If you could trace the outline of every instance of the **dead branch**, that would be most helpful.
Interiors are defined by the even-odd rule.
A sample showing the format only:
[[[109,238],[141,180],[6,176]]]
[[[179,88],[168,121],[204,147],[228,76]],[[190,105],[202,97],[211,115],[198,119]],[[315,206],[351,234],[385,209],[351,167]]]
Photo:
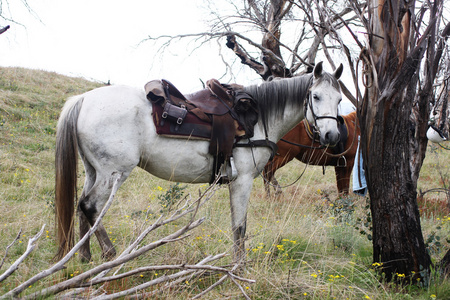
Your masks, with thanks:
[[[174,274],[166,275],[160,277],[124,291],[108,295],[102,295],[92,299],[114,299],[132,294],[135,294],[139,291],[167,281],[166,285],[159,289],[149,293],[145,293],[141,295],[136,295],[132,298],[146,298],[152,295],[160,294],[163,290],[181,282],[185,282],[187,278],[186,275],[192,276],[206,270],[225,273],[234,283],[240,286],[235,280],[238,280],[250,283],[254,283],[255,281],[240,277],[232,273],[232,271],[219,267],[204,264],[224,257],[227,253],[223,253],[213,256],[208,256],[200,262],[194,265],[183,265],[185,264],[177,265],[153,266],[141,268],[109,278],[103,278],[102,281],[108,281],[118,279],[145,272],[156,270],[167,270],[180,269],[184,270]],[[179,279],[174,282],[169,282],[175,279]]]
[[[155,223],[151,225],[140,234],[136,240],[119,255],[117,259],[121,258],[127,255],[136,251],[138,246],[147,235],[152,231],[160,227],[176,220],[192,212],[196,213],[199,208],[205,203],[212,198],[216,191],[220,187],[217,185],[218,177],[214,183],[209,186],[203,193],[199,189],[199,197],[195,202],[191,203],[187,197],[185,204],[174,212],[168,219],[162,221],[163,215],[160,216]],[[94,277],[91,281],[99,280],[107,274],[111,269],[106,269]],[[84,289],[80,288],[72,293],[79,293]],[[124,264],[122,264],[115,272],[116,275],[120,269]],[[197,207],[193,207],[196,203]]]
[[[5,250],[5,254],[3,258],[1,263],[0,264],[0,269],[1,269],[4,263],[6,258],[9,251],[9,248],[12,247],[13,244],[19,239],[22,232],[22,229],[20,229],[15,239],[7,246]],[[0,281],[1,283],[1,279]]]
[[[204,217],[195,221],[174,233],[162,239],[145,246],[134,252],[124,256],[116,259],[110,262],[107,262],[88,271],[83,273],[78,276],[44,289],[26,298],[34,299],[34,298],[42,296],[47,296],[56,294],[68,289],[78,287],[86,280],[91,277],[105,270],[118,266],[143,254],[160,246],[168,243],[173,242],[186,237],[179,237],[188,231],[193,229],[203,223]]]
[[[26,251],[9,267],[0,277],[0,282],[1,282],[8,277],[17,270],[19,266],[29,255],[34,249],[36,246],[35,242],[39,239],[43,232],[46,225],[44,224],[39,232],[33,237],[29,239]],[[17,238],[20,237],[20,231],[18,236],[17,237],[13,242],[14,243]]]
[[[10,27],[10,25],[8,25],[0,29],[0,34],[2,34],[7,31]]]

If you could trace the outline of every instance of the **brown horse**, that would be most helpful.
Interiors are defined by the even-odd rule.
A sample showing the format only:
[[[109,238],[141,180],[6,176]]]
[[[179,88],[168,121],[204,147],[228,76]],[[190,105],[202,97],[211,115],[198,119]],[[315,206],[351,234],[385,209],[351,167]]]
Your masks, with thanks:
[[[360,133],[359,125],[354,129],[357,122],[355,111],[343,117],[347,128],[348,136],[343,148],[340,155],[332,148],[323,149],[320,144],[312,139],[305,126],[304,122],[300,123],[289,132],[277,143],[278,149],[277,155],[265,167],[263,173],[266,191],[266,195],[270,197],[270,184],[274,187],[276,195],[281,193],[281,187],[274,176],[276,170],[280,168],[295,158],[306,164],[312,165],[329,166],[334,166],[335,170],[338,192],[341,195],[348,195],[350,178],[358,145],[358,137]]]

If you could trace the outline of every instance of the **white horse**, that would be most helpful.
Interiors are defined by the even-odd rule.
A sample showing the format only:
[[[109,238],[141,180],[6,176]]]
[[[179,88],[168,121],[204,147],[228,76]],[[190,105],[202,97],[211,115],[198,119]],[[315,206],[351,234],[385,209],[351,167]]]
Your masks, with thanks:
[[[64,106],[57,127],[55,169],[56,167],[56,182],[55,199],[59,246],[58,257],[65,255],[74,245],[74,203],[76,191],[77,166],[77,152],[81,156],[86,172],[85,182],[78,206],[80,239],[94,223],[111,193],[112,179],[116,174],[121,174],[119,186],[125,181],[133,169],[137,166],[160,178],[177,182],[192,183],[210,183],[214,158],[208,153],[209,141],[171,138],[157,135],[152,118],[152,107],[143,90],[121,86],[111,86],[96,89],[68,100]],[[277,80],[243,88],[246,92],[253,96],[258,105],[260,116],[254,128],[254,135],[251,139],[241,140],[238,144],[246,144],[255,140],[268,140],[275,143],[305,117],[315,126],[320,135],[321,143],[325,145],[334,144],[339,140],[336,115],[341,97],[340,88],[337,80],[342,73],[342,65],[332,74],[322,72],[322,64],[318,63],[313,73],[293,78]],[[247,209],[254,178],[260,174],[272,154],[270,147],[235,147],[232,152],[238,176],[229,184],[232,229],[234,236],[234,260],[239,261],[245,257],[244,239],[246,228]],[[115,255],[115,250],[104,227],[100,225],[96,235],[102,250],[103,257],[110,258]],[[91,260],[89,241],[82,246],[79,252],[82,259]]]

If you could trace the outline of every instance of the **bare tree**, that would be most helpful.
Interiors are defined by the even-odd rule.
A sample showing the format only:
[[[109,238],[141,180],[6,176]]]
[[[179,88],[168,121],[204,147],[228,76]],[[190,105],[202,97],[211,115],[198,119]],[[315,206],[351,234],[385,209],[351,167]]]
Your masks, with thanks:
[[[446,39],[450,33],[450,25],[442,26],[443,1],[426,2],[416,7],[416,1],[392,0],[370,0],[367,13],[360,12],[361,19],[366,28],[367,46],[362,48],[361,55],[366,67],[366,86],[363,100],[358,108],[361,128],[361,145],[367,177],[373,223],[373,260],[382,264],[382,270],[388,280],[397,279],[395,274],[404,274],[408,280],[426,282],[429,275],[431,260],[426,250],[420,224],[420,219],[417,201],[417,181],[425,155],[427,143],[426,135],[433,96],[433,87],[438,71]],[[351,2],[356,6],[356,1]]]
[[[328,52],[330,48],[335,48],[327,38],[330,33],[329,26],[338,29],[344,26],[343,19],[348,23],[355,23],[360,22],[352,10],[337,0],[323,1],[310,1],[302,0],[298,1],[288,0],[246,0],[238,3],[229,0],[230,13],[224,13],[224,2],[220,2],[220,7],[216,7],[217,2],[208,1],[212,18],[209,22],[210,31],[192,34],[184,34],[173,36],[148,37],[147,40],[162,41],[161,51],[173,43],[173,42],[183,38],[195,38],[201,43],[216,39],[232,50],[240,62],[255,71],[264,81],[274,77],[291,77],[299,72],[301,67],[312,68],[317,55],[322,52],[334,68],[333,58]],[[325,5],[333,10],[337,14],[330,19],[325,19],[317,14],[316,5]],[[232,62],[224,61],[229,67]]]

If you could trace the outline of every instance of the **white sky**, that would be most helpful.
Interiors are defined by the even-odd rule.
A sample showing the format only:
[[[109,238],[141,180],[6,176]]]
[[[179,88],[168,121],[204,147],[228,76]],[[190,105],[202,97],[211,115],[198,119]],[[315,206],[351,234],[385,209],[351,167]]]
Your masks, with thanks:
[[[32,16],[19,0],[12,0],[9,9],[12,19],[24,26],[0,20],[0,26],[11,25],[10,29],[0,36],[0,66],[16,66],[53,71],[66,75],[83,77],[104,82],[110,80],[112,84],[124,84],[141,87],[149,80],[159,78],[166,78],[179,87],[182,92],[192,92],[202,88],[199,78],[205,81],[211,78],[219,78],[225,73],[225,67],[218,53],[218,48],[215,42],[209,46],[203,46],[192,55],[191,50],[195,47],[194,43],[181,42],[172,46],[162,56],[156,53],[158,46],[151,42],[139,43],[148,36],[170,35],[202,32],[208,30],[204,22],[208,12],[202,8],[202,0],[175,0],[153,1],[131,0],[124,1],[106,0],[27,0],[39,19]],[[245,84],[252,80],[259,80],[258,76],[250,71],[240,71],[239,82]],[[235,55],[223,45],[222,52],[228,55]],[[241,70],[241,66],[237,65],[235,71]],[[10,13],[4,8],[4,13]]]

